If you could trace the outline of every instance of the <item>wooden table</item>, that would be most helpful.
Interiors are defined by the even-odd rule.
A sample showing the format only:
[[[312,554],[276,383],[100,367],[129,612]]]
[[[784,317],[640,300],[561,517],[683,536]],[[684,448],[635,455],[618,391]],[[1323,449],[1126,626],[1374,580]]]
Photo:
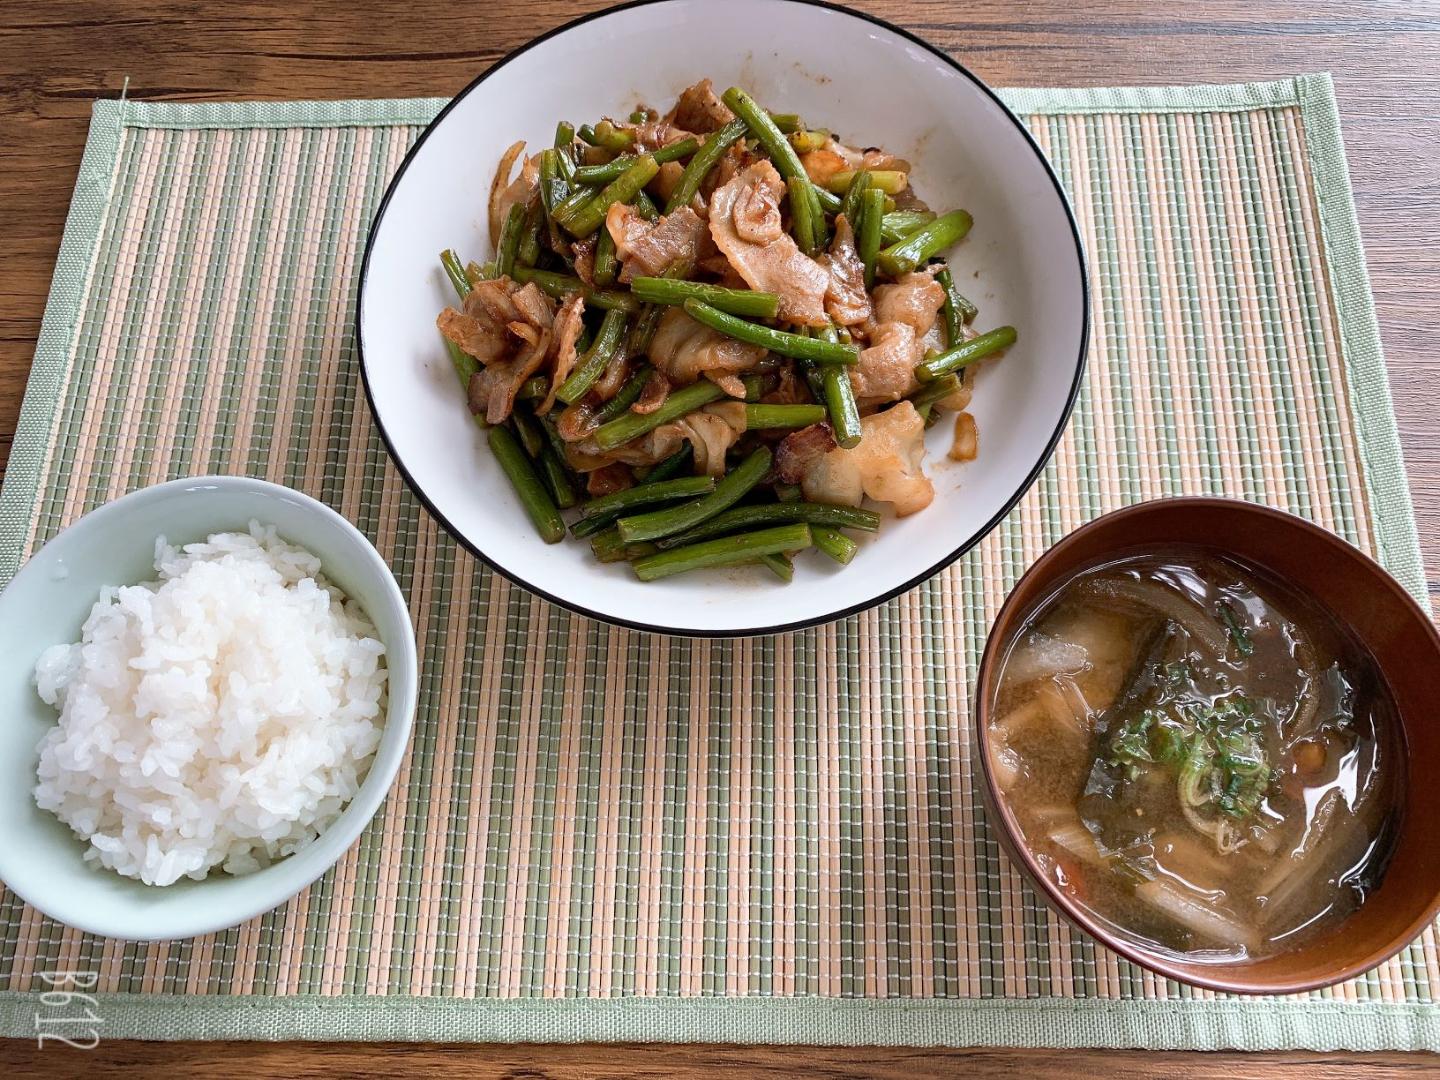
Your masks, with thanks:
[[[1351,169],[1432,594],[1440,594],[1440,381],[1440,97],[1440,0],[1210,0],[1182,5],[1138,0],[871,0],[853,5],[903,25],[958,56],[982,77],[997,85],[1074,86],[1244,81],[1329,69],[1336,78]],[[226,5],[187,0],[6,0],[0,13],[0,456],[8,456],[93,98],[117,95],[128,76],[130,97],[148,100],[287,99],[448,95],[524,41],[579,14],[606,6],[594,0],[410,0],[403,4],[341,0],[236,0]],[[27,1075],[60,1076],[74,1071],[152,1073],[164,1067],[191,1076],[251,1075],[396,1074],[559,1077],[661,1075],[702,1076],[719,1068],[780,1075],[803,1071],[822,1076],[994,1075],[1022,1070],[1033,1075],[1202,1075],[1339,1077],[1363,1062],[1392,1074],[1440,1071],[1437,1060],[1418,1055],[1212,1054],[684,1047],[451,1047],[105,1043],[84,1058],[0,1042],[0,1058]]]

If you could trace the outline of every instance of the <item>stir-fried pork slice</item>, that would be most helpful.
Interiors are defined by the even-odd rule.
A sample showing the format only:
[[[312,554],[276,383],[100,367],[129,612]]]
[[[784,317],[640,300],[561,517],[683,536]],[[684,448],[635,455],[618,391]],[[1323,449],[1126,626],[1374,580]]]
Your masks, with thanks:
[[[668,202],[683,177],[685,165],[678,161],[673,161],[660,164],[659,170],[649,186],[649,190],[659,197],[657,201]]]
[[[837,173],[850,168],[850,164],[840,154],[828,149],[821,149],[808,152],[800,156],[800,160],[810,180],[816,184],[823,186]]]
[[[923,420],[910,402],[904,401],[890,408],[863,418],[861,422],[862,439],[854,449],[833,449],[808,469],[802,481],[802,490],[808,500],[858,506],[864,497],[892,504],[897,515],[903,516],[925,509],[935,497],[933,485],[923,472],[922,465],[925,449]]]
[[[976,367],[966,367],[959,372],[959,387],[953,392],[935,403],[935,407],[944,411],[961,412],[968,408],[973,396],[976,374]],[[979,335],[972,327],[964,326],[962,330],[962,338],[967,341]]]
[[[968,408],[973,396],[974,374],[973,368],[962,370],[959,387],[953,392],[935,403],[935,407],[945,411],[960,412]]]
[[[526,144],[523,140],[511,145],[502,157],[492,183],[488,211],[488,220],[492,242],[497,241],[505,218],[511,206],[518,202],[525,203],[538,192],[538,178],[539,174],[538,157],[527,158],[523,163],[518,175],[511,181],[511,173],[515,161],[523,153]]]
[[[734,114],[715,92],[711,80],[707,78],[683,91],[680,95],[668,119],[678,127],[700,134],[707,134],[720,128],[734,119]]]
[[[844,160],[848,169],[864,169],[874,171],[896,171],[908,174],[913,170],[910,162],[882,149],[874,147],[859,149],[848,146],[832,138],[823,147],[824,151],[832,152]]]
[[[673,385],[688,385],[704,374],[733,394],[727,382],[738,385],[738,374],[754,369],[767,354],[765,348],[743,343],[695,322],[678,307],[670,307],[663,314],[650,343],[648,356],[654,366],[665,374]]]
[[[606,219],[606,226],[615,244],[617,257],[622,263],[620,281],[627,283],[637,276],[658,276],[677,263],[692,266],[699,260],[707,231],[705,221],[690,207],[682,207],[653,224],[646,221],[633,207],[618,203],[610,206]]]
[[[953,440],[948,456],[951,460],[964,461],[974,460],[978,455],[978,429],[974,418],[970,413],[961,411],[955,418]]]
[[[693,447],[695,473],[720,477],[724,474],[726,454],[746,428],[743,404],[718,402],[655,429],[643,438],[609,452],[608,459],[636,466],[653,465],[674,454],[685,441]]]
[[[510,348],[502,328],[447,306],[437,317],[437,326],[444,337],[469,355],[487,364],[501,356]]]
[[[561,411],[556,421],[556,431],[567,444],[577,443],[588,438],[599,426],[594,410],[583,399],[568,406]]]
[[[577,471],[589,472],[615,462],[630,466],[649,467],[659,463],[679,450],[685,440],[685,432],[674,423],[660,426],[640,438],[611,450],[601,450],[594,440],[588,438],[566,448],[568,461]]]
[[[793,367],[786,366],[778,371],[778,381],[772,389],[762,395],[760,402],[767,404],[807,404],[813,400],[807,383],[795,373]]]
[[[523,317],[513,297],[520,290],[513,281],[507,278],[486,279],[475,282],[462,303],[466,314],[489,323],[498,328]]]
[[[787,435],[775,448],[774,469],[777,479],[783,484],[798,484],[829,453],[838,448],[829,423],[823,422],[800,429]]]
[[[908,394],[915,386],[914,368],[923,359],[924,351],[913,327],[903,322],[884,322],[875,327],[870,346],[860,351],[857,364],[850,369],[852,387],[857,400],[866,403],[896,401]]]
[[[540,329],[548,329],[554,320],[551,302],[533,283],[520,289],[509,278],[477,282],[464,300],[460,311],[446,308],[437,319],[437,325],[444,336],[483,364],[495,362],[513,350],[515,343],[507,328],[513,322],[525,322]]]
[[[681,429],[684,437],[693,447],[696,474],[718,477],[724,475],[726,454],[746,428],[743,404],[719,402],[691,413],[675,422],[675,426]]]
[[[655,228],[633,207],[625,204],[615,203],[607,211],[604,227],[611,237],[616,249],[617,258],[623,258],[621,252],[629,253],[634,243]]]
[[[655,369],[651,373],[639,397],[631,406],[631,411],[645,416],[659,409],[670,392],[671,383],[662,371]]]
[[[943,327],[943,320],[937,319],[936,323],[922,335],[918,335],[923,350],[928,356],[931,350],[938,352],[943,351],[946,345],[946,339]]]
[[[567,447],[567,457],[573,467],[585,473],[616,463],[631,466],[652,466],[672,455],[687,441],[693,446],[695,473],[719,477],[724,474],[726,454],[746,429],[744,406],[739,402],[717,402],[672,422],[660,426],[638,439],[612,450],[602,451],[592,438]]]
[[[775,293],[779,298],[779,319],[808,326],[825,326],[828,321],[823,302],[831,275],[823,267],[799,251],[793,239],[782,230],[780,204],[785,192],[785,184],[768,160],[749,165],[731,181],[715,191],[710,203],[710,231],[716,245],[753,290]]]
[[[708,206],[714,193],[730,183],[754,161],[745,149],[743,139],[733,144],[721,157],[716,166],[702,182],[700,192]]]
[[[634,132],[635,138],[632,150],[641,153],[659,148],[694,136],[694,132],[664,119],[652,119],[639,124],[616,124],[618,128],[626,129]]]
[[[872,304],[865,287],[863,262],[859,258],[851,225],[841,214],[836,220],[836,230],[830,252],[820,257],[819,261],[828,273],[829,278],[824,302],[826,311],[837,324],[848,327],[862,323],[872,317]]]
[[[715,283],[729,288],[748,289],[748,284],[734,269],[724,255],[717,253],[701,258],[696,268]]]
[[[634,479],[629,469],[620,463],[611,463],[589,472],[586,477],[586,493],[593,498],[611,494],[634,486]]]
[[[923,337],[936,325],[938,314],[945,301],[944,290],[929,273],[917,271],[905,274],[892,284],[882,285],[874,289],[874,305],[876,321],[881,324],[896,322],[908,324],[918,337]]]
[[[912,171],[912,166],[909,161],[882,149],[871,147],[865,149],[862,153],[862,167],[868,170],[877,171],[896,171],[908,174]]]
[[[895,206],[896,211],[930,211],[931,207],[916,194],[914,187],[908,185],[894,196]]]
[[[471,379],[467,394],[473,410],[484,413],[489,423],[499,423],[508,417],[521,384],[546,361],[553,339],[554,303],[532,283],[519,288],[508,278],[477,282],[464,301],[463,310],[445,309],[436,321],[444,335],[484,365]]]
[[[582,320],[584,309],[583,295],[577,292],[564,301],[554,320],[554,338],[555,346],[552,368],[551,382],[546,396],[536,411],[542,415],[547,414],[555,404],[558,389],[572,371],[577,361],[576,343],[583,330]]]
[[[471,409],[478,413],[483,410],[487,422],[493,425],[503,423],[511,413],[516,395],[523,383],[541,367],[549,351],[553,335],[549,329],[542,330],[525,323],[518,322],[509,324],[509,330],[523,342],[517,355],[512,360],[491,362],[471,376],[468,393]]]
[[[623,347],[613,354],[601,376],[594,385],[593,391],[600,401],[607,401],[614,397],[631,373],[631,358]]]
[[[581,240],[577,240],[570,243],[570,256],[573,262],[576,275],[589,286],[594,286],[594,272],[595,256],[599,233],[597,232]]]
[[[538,328],[548,329],[553,326],[555,315],[554,303],[533,281],[511,292],[510,298],[520,319]]]
[[[735,398],[743,398],[745,394],[745,386],[743,381],[738,375],[712,371],[706,373],[706,377],[717,385],[729,396]]]

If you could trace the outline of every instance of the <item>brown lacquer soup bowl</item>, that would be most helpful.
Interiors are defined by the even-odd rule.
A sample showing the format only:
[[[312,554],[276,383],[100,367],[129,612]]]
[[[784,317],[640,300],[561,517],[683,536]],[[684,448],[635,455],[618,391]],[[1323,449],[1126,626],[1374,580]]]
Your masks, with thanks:
[[[1299,993],[1344,981],[1386,960],[1408,945],[1435,917],[1440,906],[1440,849],[1432,832],[1440,817],[1440,786],[1431,779],[1440,765],[1440,638],[1429,616],[1394,578],[1359,550],[1315,524],[1272,509],[1228,499],[1179,498],[1148,502],[1111,513],[1071,533],[1037,560],[1006,599],[992,630],[980,665],[975,720],[987,802],[1005,849],[1049,904],[1068,920],[1118,954],[1165,977],[1220,991],[1253,994]],[[1252,958],[1193,956],[1148,945],[1082,903],[1046,870],[1047,862],[1028,846],[1019,814],[1004,793],[989,737],[1007,656],[1033,616],[1078,574],[1122,559],[1181,549],[1226,558],[1278,583],[1338,624],[1369,658],[1374,676],[1387,687],[1397,732],[1395,760],[1403,770],[1390,819],[1391,853],[1383,875],[1357,908],[1331,927],[1299,939],[1294,948]]]

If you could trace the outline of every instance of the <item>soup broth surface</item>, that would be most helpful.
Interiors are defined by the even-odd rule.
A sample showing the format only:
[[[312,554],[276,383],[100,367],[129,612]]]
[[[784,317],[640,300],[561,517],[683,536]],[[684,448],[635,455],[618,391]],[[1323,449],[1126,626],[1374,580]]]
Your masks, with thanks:
[[[1006,656],[988,737],[991,769],[1042,869],[1065,893],[1120,933],[1147,947],[1196,960],[1256,959],[1289,949],[1336,926],[1379,884],[1394,836],[1403,766],[1391,702],[1368,654],[1330,617],[1289,590],[1230,561],[1198,552],[1176,551],[1161,556],[1127,559],[1084,572],[1064,584],[1029,620]]]

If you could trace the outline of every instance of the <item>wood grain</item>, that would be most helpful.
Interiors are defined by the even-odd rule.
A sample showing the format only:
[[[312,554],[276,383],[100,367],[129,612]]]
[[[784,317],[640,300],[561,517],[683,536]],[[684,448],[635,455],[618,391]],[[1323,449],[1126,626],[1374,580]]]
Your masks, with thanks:
[[[228,1080],[240,1073],[236,1062],[242,1060],[245,1080],[307,1080],[312,1077],[389,1078],[399,1076],[477,1080],[635,1080],[646,1078],[781,1077],[802,1075],[812,1080],[910,1080],[951,1077],[982,1078],[1023,1073],[1034,1078],[1129,1080],[1163,1076],[1167,1080],[1267,1080],[1279,1076],[1324,1080],[1351,1080],[1362,1061],[1367,1080],[1407,1080],[1437,1073],[1436,1058],[1424,1054],[1208,1053],[974,1049],[937,1051],[920,1048],[734,1047],[707,1045],[508,1045],[170,1043],[115,1042],[91,1052],[40,1050],[18,1043],[7,1046],[10,1071],[24,1077],[55,1077],[87,1064],[89,1074],[150,1078],[159,1070],[191,1080]]]
[[[1432,592],[1440,594],[1440,354],[1440,245],[1440,0],[1219,0],[1179,5],[1140,0],[966,0],[870,0],[852,5],[921,33],[997,85],[1080,86],[1244,81],[1327,69],[1335,74],[1355,192]],[[0,462],[8,455],[94,97],[117,95],[128,77],[131,98],[150,100],[299,99],[451,94],[508,51],[572,17],[605,6],[588,0],[410,0],[401,6],[372,0],[261,0],[217,4],[188,0],[7,0],[0,10],[0,395]],[[1341,1076],[1363,1062],[1383,1076],[1436,1071],[1435,1059],[1402,1055],[1176,1055],[1073,1052],[865,1050],[687,1047],[433,1047],[107,1043],[87,1057],[0,1043],[0,1058],[24,1075],[62,1075],[77,1068],[132,1076],[162,1067],[197,1077],[233,1074],[238,1057],[253,1076],[422,1074],[537,1077],[702,1075],[720,1068],[752,1075],[806,1073],[828,1077],[1025,1073],[1048,1076]]]

